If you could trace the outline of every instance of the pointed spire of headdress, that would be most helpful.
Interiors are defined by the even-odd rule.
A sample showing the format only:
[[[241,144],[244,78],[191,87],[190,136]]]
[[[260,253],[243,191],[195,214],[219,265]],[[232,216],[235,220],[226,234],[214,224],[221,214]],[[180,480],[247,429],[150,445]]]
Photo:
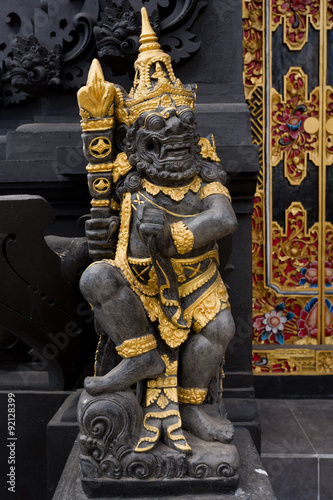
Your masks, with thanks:
[[[148,50],[156,50],[160,49],[160,45],[158,41],[158,38],[151,25],[149,19],[147,9],[143,6],[141,10],[142,26],[140,40],[139,39],[140,45],[139,52],[144,52]]]

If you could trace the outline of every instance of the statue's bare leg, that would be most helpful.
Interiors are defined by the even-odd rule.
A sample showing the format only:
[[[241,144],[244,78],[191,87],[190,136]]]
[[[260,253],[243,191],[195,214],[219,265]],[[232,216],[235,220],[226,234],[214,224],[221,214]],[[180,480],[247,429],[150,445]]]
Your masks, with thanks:
[[[180,381],[180,392],[184,397],[180,397],[182,422],[184,429],[207,441],[218,441],[226,443],[231,441],[233,437],[233,427],[229,420],[221,416],[217,417],[208,416],[201,404],[205,398],[205,392],[211,379],[217,372],[221,363],[228,344],[235,332],[235,325],[229,309],[225,309],[218,314],[216,318],[203,328],[199,334],[192,333],[186,342],[182,350],[182,371]]]
[[[165,369],[165,365],[153,344],[154,340],[149,329],[147,317],[139,298],[129,287],[127,282],[120,271],[107,262],[101,261],[92,265],[83,273],[80,283],[81,292],[93,307],[95,316],[107,335],[109,335],[116,345],[118,352],[124,359],[113,369],[104,376],[89,377],[85,378],[85,389],[92,395],[98,395],[104,393],[124,390],[141,379],[152,378],[162,375]]]

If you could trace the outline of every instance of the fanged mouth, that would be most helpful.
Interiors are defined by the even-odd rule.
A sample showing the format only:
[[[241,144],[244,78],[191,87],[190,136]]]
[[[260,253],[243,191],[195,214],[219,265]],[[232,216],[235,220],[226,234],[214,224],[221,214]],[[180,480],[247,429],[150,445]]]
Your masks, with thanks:
[[[162,143],[156,138],[151,138],[147,144],[147,148],[149,153],[153,153],[160,161],[181,160],[185,159],[191,154],[192,148],[192,142],[189,140],[183,140],[171,142]]]

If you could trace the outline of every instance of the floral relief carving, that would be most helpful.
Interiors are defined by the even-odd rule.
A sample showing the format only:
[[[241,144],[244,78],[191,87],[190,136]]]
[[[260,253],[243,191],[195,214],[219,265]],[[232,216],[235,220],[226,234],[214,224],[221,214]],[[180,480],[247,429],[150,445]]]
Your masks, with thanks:
[[[328,0],[327,7],[327,28],[331,29],[333,26],[333,2],[332,0]]]
[[[307,226],[307,222],[306,211],[300,202],[293,202],[286,211],[285,231],[283,231],[280,225],[275,221],[272,222],[272,270],[271,268],[273,282],[285,289],[299,289],[299,275],[302,268],[308,266],[313,259],[313,255],[317,253],[318,247],[318,223],[314,224],[308,231]]]
[[[291,349],[279,349],[263,351],[254,350],[253,355],[253,369],[255,374],[285,375],[296,374],[294,375],[309,374],[316,374],[318,364],[318,359],[315,352],[309,349]]]
[[[272,337],[277,342],[282,345],[284,344],[284,337],[285,323],[286,323],[294,318],[295,314],[289,311],[286,313],[284,313],[285,306],[284,303],[280,303],[268,312],[267,312],[262,316],[257,316],[253,326],[260,332],[261,336],[261,340],[264,341]]]
[[[319,29],[319,13],[320,4],[319,0],[272,0],[272,29],[275,30],[283,21],[283,40],[290,50],[301,50],[308,40],[308,35],[309,21],[315,29]]]
[[[243,50],[244,70],[243,74],[244,78],[245,94],[246,98],[249,99],[257,86],[263,84],[263,9],[262,0],[251,0],[243,2]]]
[[[326,161],[327,165],[331,165],[333,162],[333,88],[327,85],[326,90],[326,127],[325,125],[326,131]]]
[[[271,89],[272,113],[272,143],[271,160],[274,167],[284,158],[284,175],[292,185],[298,185],[303,181],[307,174],[307,155],[318,167],[319,163],[318,137],[319,131],[319,89],[315,87],[308,99],[307,80],[307,75],[299,68],[290,68],[287,74],[284,78],[285,95],[284,100],[275,89]]]

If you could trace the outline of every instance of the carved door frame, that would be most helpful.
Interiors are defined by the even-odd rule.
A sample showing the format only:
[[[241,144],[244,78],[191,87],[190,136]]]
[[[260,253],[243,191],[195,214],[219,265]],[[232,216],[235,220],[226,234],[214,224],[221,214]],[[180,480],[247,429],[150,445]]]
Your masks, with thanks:
[[[333,0],[243,0],[244,87],[251,114],[252,140],[260,149],[260,171],[254,203],[253,220],[253,368],[256,375],[316,375],[333,374],[333,233],[330,182],[333,159],[333,69],[333,57],[328,58],[333,42]]]

